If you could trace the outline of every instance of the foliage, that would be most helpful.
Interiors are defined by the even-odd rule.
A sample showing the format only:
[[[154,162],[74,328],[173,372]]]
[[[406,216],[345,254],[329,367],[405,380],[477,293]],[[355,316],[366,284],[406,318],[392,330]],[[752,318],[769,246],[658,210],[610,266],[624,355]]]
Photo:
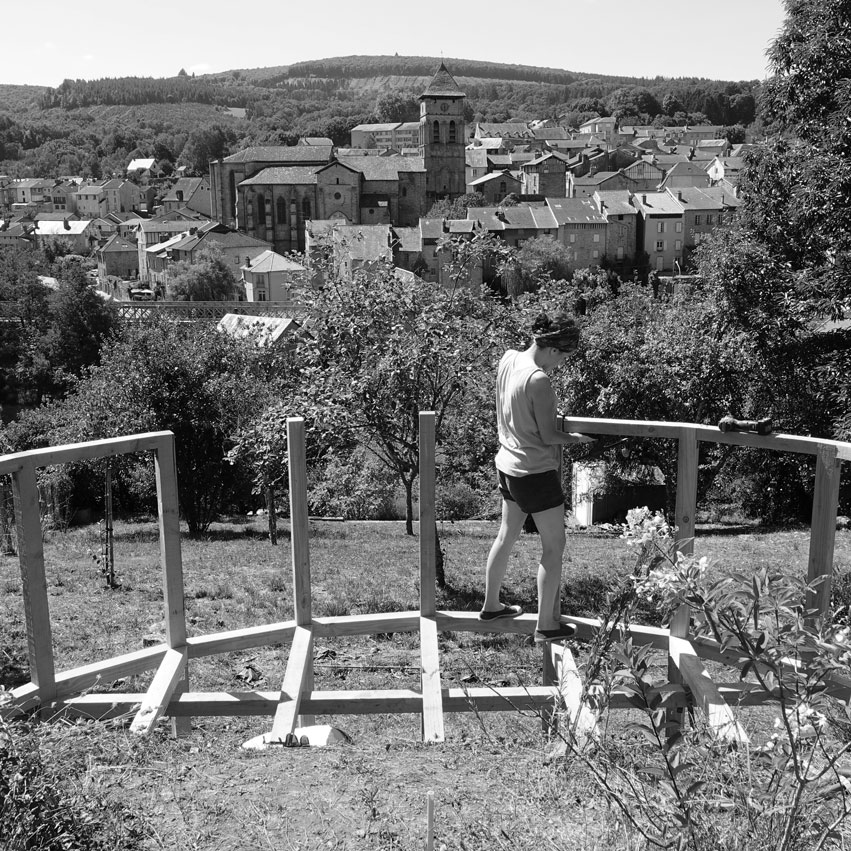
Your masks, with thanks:
[[[467,209],[487,206],[487,200],[480,192],[472,192],[459,196],[453,200],[441,199],[435,202],[427,213],[426,218],[463,219],[467,219]]]
[[[542,236],[526,240],[516,254],[525,290],[532,291],[541,283],[548,280],[553,281],[569,279],[571,275],[572,257],[570,251],[552,236]]]
[[[232,267],[227,261],[222,251],[214,242],[199,249],[195,262],[185,261],[175,264],[168,281],[168,298],[178,301],[211,301],[234,300],[237,283]]]
[[[81,764],[70,766],[51,752],[50,738],[57,739],[56,731],[48,732],[27,722],[5,722],[0,719],[0,845],[9,851],[102,851],[118,847],[129,850],[142,847],[142,836],[137,820],[128,809],[84,788],[81,776],[86,768]],[[72,726],[66,730],[66,738],[71,739],[76,729]]]
[[[630,511],[621,537],[637,548],[635,567],[612,600],[592,643],[583,692],[584,711],[599,718],[614,694],[622,695],[641,715],[627,727],[636,735],[631,757],[616,743],[597,735],[593,754],[577,736],[581,709],[572,719],[565,738],[569,754],[588,767],[602,792],[650,847],[702,850],[751,848],[792,849],[833,847],[839,826],[848,818],[847,744],[829,733],[828,715],[834,711],[827,693],[831,674],[842,671],[851,651],[847,630],[813,619],[803,602],[809,589],[801,580],[763,568],[751,576],[735,570],[713,581],[708,578],[707,561],[675,551],[675,530],[645,508]],[[716,736],[741,736],[738,722],[730,718],[720,730],[700,724],[685,732],[674,710],[683,700],[683,686],[652,679],[649,646],[638,647],[620,632],[643,596],[671,614],[684,605],[693,619],[694,634],[709,642],[740,669],[740,680],[752,693],[778,701],[774,732],[742,751],[720,747]]]
[[[128,326],[123,336],[107,344],[102,354],[102,365],[92,368],[67,398],[49,409],[53,424],[48,436],[51,443],[65,443],[170,429],[175,435],[180,508],[192,534],[203,533],[238,489],[240,471],[224,460],[239,425],[250,417],[264,392],[262,384],[254,379],[258,350],[248,341],[235,340],[204,325],[187,327],[163,319],[144,326]]]

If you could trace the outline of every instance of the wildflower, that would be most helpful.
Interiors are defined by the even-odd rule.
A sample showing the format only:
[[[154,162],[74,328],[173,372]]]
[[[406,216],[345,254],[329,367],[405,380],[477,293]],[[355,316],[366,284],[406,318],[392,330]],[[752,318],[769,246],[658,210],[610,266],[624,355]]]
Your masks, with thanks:
[[[826,716],[821,712],[813,708],[807,702],[801,702],[797,706],[789,708],[785,712],[786,717],[793,741],[798,741],[816,738],[826,730],[828,721]],[[775,728],[781,729],[785,726],[780,718],[776,718],[774,724]]]

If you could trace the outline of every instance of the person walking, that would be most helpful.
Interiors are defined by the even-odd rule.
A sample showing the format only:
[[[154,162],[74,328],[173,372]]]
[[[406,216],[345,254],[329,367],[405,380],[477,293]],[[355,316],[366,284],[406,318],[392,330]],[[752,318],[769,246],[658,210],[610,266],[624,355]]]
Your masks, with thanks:
[[[562,560],[565,543],[564,516],[565,504],[559,473],[562,443],[595,443],[593,438],[580,434],[562,432],[556,428],[557,403],[548,374],[566,362],[579,344],[579,330],[571,316],[561,314],[551,317],[541,313],[532,324],[532,343],[524,351],[510,349],[501,358],[496,379],[496,412],[500,447],[495,459],[499,488],[503,498],[501,526],[490,550],[485,573],[485,601],[478,618],[484,622],[522,615],[521,606],[501,604],[500,594],[511,551],[528,515],[532,516],[541,538],[542,552],[537,576],[538,612],[534,641],[540,643],[569,638],[575,633],[574,626],[560,622],[560,591]]]

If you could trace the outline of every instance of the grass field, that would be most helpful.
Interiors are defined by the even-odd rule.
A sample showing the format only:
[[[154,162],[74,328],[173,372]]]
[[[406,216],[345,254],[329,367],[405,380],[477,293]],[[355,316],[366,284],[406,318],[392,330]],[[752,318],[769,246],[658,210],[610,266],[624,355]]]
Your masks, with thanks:
[[[516,711],[478,716],[468,712],[447,715],[445,744],[422,745],[419,716],[351,716],[316,720],[336,724],[353,737],[352,745],[254,752],[239,749],[242,742],[269,729],[271,720],[252,718],[197,718],[188,737],[174,741],[165,723],[147,740],[132,738],[123,722],[101,724],[60,720],[41,738],[42,746],[65,770],[63,780],[83,795],[96,796],[122,814],[127,846],[157,849],[424,849],[426,793],[435,790],[435,849],[537,848],[548,849],[640,848],[616,809],[610,808],[581,765],[549,762],[540,718]],[[164,636],[156,523],[116,523],[115,568],[119,589],[106,589],[91,553],[100,551],[97,526],[49,534],[44,545],[57,672],[139,648]],[[215,525],[204,540],[183,539],[185,606],[190,636],[285,620],[294,615],[287,529],[278,547],[269,546],[260,521],[250,518]],[[404,534],[404,523],[311,523],[311,566],[314,614],[337,615],[418,608],[418,540]],[[318,641],[315,651],[316,688],[419,688],[419,651],[416,636],[397,634]],[[445,633],[440,638],[443,685],[540,685],[541,652],[518,635]],[[633,553],[616,537],[578,531],[569,534],[564,566],[564,613],[597,615],[606,583],[631,570]],[[695,550],[723,568],[806,571],[809,530],[698,535]],[[496,525],[487,521],[440,525],[448,588],[438,598],[438,607],[476,611],[481,606],[483,566]],[[282,681],[288,648],[278,646],[192,661],[190,671],[192,690],[276,689]],[[0,558],[0,681],[7,689],[28,679],[20,575],[15,557]],[[534,612],[538,537],[524,535],[512,558],[503,598]],[[838,575],[851,571],[851,533],[838,532],[835,560]],[[151,675],[102,686],[125,692],[144,690]],[[743,723],[758,729],[771,724],[771,710],[752,710]],[[614,726],[628,760],[631,735]],[[582,646],[574,648],[581,666]]]

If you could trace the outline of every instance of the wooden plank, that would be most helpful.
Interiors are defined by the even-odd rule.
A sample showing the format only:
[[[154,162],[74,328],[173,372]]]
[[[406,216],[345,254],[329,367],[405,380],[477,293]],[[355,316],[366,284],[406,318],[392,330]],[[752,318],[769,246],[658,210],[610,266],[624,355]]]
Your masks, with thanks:
[[[693,430],[687,428],[682,430],[679,438],[678,455],[677,487],[675,516],[677,549],[686,554],[693,554],[697,497],[698,461],[699,463],[698,443]]]
[[[305,430],[303,417],[292,417],[287,419],[288,468],[291,524],[291,557],[295,616],[296,624],[300,626],[310,625],[312,621],[312,599],[309,542],[310,533],[307,494],[307,483]],[[306,692],[312,690],[314,679],[312,654],[308,654],[299,691]],[[315,722],[311,716],[301,716],[295,723],[301,726],[310,726]]]
[[[569,648],[560,643],[552,643],[551,650],[554,666],[558,674],[557,688],[568,719],[570,728],[580,746],[588,740],[597,738],[599,732],[595,715],[582,700],[583,687],[579,671],[572,653]]]
[[[278,702],[270,735],[270,739],[283,739],[296,728],[300,707],[309,679],[309,674],[312,670],[313,637],[312,628],[305,626],[296,626],[281,690],[278,697]]]
[[[415,632],[419,630],[419,623],[420,615],[418,611],[377,613],[359,615],[328,617],[316,617],[313,622],[315,635],[325,637],[343,637],[383,633],[404,632]]]
[[[690,642],[672,635],[670,639],[670,660],[678,669],[684,682],[689,688],[694,699],[704,712],[708,725],[717,738],[725,742],[749,743],[749,738],[709,675]]]
[[[28,464],[38,467],[51,466],[78,460],[84,460],[150,450],[156,450],[172,432],[154,432],[52,447],[48,447],[0,456],[0,474],[9,474],[21,469]]]
[[[75,668],[55,676],[57,697],[78,693],[101,684],[105,684],[117,679],[136,675],[157,667],[161,664],[167,650],[167,645],[163,644]]]
[[[436,611],[436,538],[435,515],[435,413],[430,411],[420,411],[419,416],[419,540],[420,566],[420,613],[423,617],[434,618]]]
[[[363,690],[316,691],[302,698],[302,710],[318,715],[420,714],[422,710],[422,697],[419,691],[411,689]],[[166,711],[171,716],[228,717],[273,716],[279,704],[280,691],[255,691],[251,692],[191,692],[173,697]],[[443,712],[540,710],[552,705],[558,694],[555,687],[504,687],[450,688],[443,691]],[[71,714],[97,718],[122,717],[135,710],[145,697],[144,693],[90,693],[61,701],[61,706]],[[746,684],[717,685],[718,693],[729,703],[739,705],[762,705],[774,699]],[[632,708],[625,695],[613,694],[609,708],[616,710]],[[679,695],[672,702],[683,704],[686,698]]]
[[[443,710],[439,664],[440,660],[437,623],[434,618],[420,617],[421,676],[422,696],[422,738],[424,742],[439,742],[444,740]]]
[[[692,432],[696,440],[719,444],[732,445],[803,454],[816,455],[822,446],[835,447],[839,460],[851,460],[851,443],[818,438],[777,433],[763,435],[741,432],[722,432],[715,426],[673,422],[599,419],[576,417],[559,417],[556,424],[562,431],[615,436],[629,436],[649,438],[678,438],[684,429]]]
[[[22,591],[27,635],[28,655],[31,681],[38,687],[42,705],[49,703],[56,696],[55,675],[50,617],[47,592],[41,519],[35,464],[28,460],[20,470],[12,475],[12,484],[16,524],[18,532],[18,551],[22,583]]]
[[[130,731],[138,735],[148,735],[166,711],[171,698],[184,676],[187,657],[186,647],[167,649],[161,664],[130,727]]]
[[[179,521],[178,483],[176,469],[174,436],[169,432],[167,439],[161,440],[154,457],[158,504],[158,516],[160,543],[160,552],[165,610],[166,643],[172,648],[183,647],[186,643],[183,573]]]
[[[184,600],[184,583],[179,522],[179,506],[174,435],[169,432],[160,439],[154,455],[155,474],[157,490],[160,551],[164,601],[166,642],[170,648],[180,648],[186,653],[186,630]],[[172,718],[172,731],[175,736],[187,735],[191,728],[190,719],[176,719]],[[173,687],[179,692],[188,690],[188,664],[183,664],[181,681]]]
[[[296,624],[293,620],[258,626],[187,638],[189,658],[198,658],[211,655],[229,653],[291,641]]]
[[[287,432],[289,489],[291,518],[291,547],[295,616],[296,624],[302,626],[310,624],[312,619],[311,585],[309,548],[309,518],[307,500],[307,482],[304,419],[297,417],[287,418]]]
[[[816,457],[816,474],[810,538],[807,580],[809,584],[819,578],[824,578],[814,591],[809,591],[807,595],[807,608],[817,608],[823,617],[827,615],[830,607],[831,589],[839,488],[841,475],[841,463],[837,457],[836,446],[822,446]]]

